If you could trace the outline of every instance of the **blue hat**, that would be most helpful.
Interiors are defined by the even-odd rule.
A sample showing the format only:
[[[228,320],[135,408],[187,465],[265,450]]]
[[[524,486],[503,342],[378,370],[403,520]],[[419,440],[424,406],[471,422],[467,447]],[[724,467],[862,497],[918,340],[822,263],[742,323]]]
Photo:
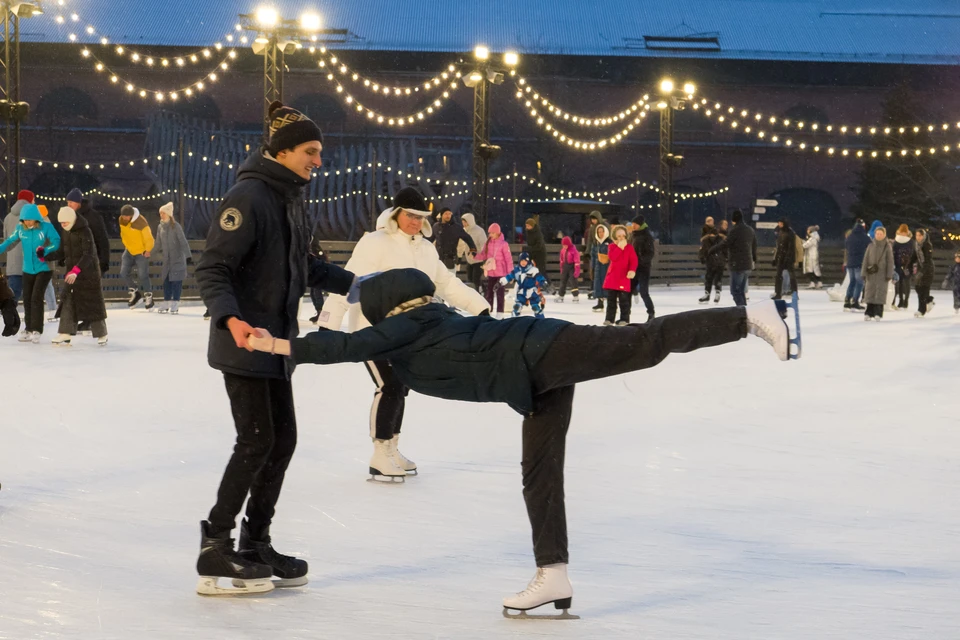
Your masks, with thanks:
[[[79,188],[74,188],[69,191],[66,197],[66,201],[71,202],[81,203],[83,198],[83,194]]]

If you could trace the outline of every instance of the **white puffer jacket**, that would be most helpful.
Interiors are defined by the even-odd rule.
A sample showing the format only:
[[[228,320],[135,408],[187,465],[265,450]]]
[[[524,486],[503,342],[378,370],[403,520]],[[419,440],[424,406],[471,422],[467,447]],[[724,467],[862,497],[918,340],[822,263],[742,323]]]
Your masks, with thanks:
[[[810,233],[808,238],[803,243],[803,273],[812,273],[819,277],[821,274],[821,270],[819,260],[819,251],[820,237],[817,231],[815,230]]]
[[[395,210],[391,208],[380,214],[377,223],[377,231],[363,236],[357,244],[345,268],[358,276],[400,268],[416,268],[429,276],[436,286],[436,295],[448,303],[474,316],[490,308],[483,297],[451,274],[440,260],[436,248],[420,234],[412,237],[401,232],[393,215]],[[360,311],[360,304],[348,304],[344,295],[329,295],[320,314],[318,325],[333,330],[341,330],[344,316],[349,312],[347,331],[351,332],[371,326]],[[424,218],[424,231],[429,237],[429,222]]]

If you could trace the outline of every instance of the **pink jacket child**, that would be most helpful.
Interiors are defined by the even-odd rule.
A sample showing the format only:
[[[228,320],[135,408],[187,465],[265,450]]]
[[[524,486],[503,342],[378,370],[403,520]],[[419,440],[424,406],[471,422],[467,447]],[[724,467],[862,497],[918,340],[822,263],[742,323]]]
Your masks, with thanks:
[[[622,248],[616,244],[610,244],[608,248],[609,262],[608,270],[603,285],[603,289],[629,292],[631,288],[631,280],[638,266],[638,258],[631,244],[627,244]]]
[[[560,267],[562,272],[565,264],[573,265],[573,274],[574,278],[579,279],[581,275],[581,256],[572,241],[570,237],[566,236],[562,238],[562,247],[560,253]]]
[[[483,250],[476,254],[475,260],[483,263],[484,273],[487,277],[498,279],[512,272],[514,268],[514,264],[508,243],[503,238],[499,224],[493,223],[488,228],[488,240]]]

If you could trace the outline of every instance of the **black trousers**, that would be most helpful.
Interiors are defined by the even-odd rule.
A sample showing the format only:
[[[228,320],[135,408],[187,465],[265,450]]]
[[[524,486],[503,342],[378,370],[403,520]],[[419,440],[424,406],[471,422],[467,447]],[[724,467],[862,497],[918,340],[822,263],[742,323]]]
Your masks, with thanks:
[[[718,294],[722,291],[722,280],[724,269],[722,265],[718,267],[707,267],[705,275],[705,291],[708,296],[711,292],[711,289],[715,289]]]
[[[36,274],[23,274],[23,295],[26,330],[43,334],[44,324],[44,304],[45,292],[52,277],[52,272],[47,271]]]
[[[635,277],[632,283],[632,290],[634,294],[639,294],[644,303],[646,311],[650,314],[655,311],[653,302],[649,293],[649,286],[651,274],[650,268],[641,267],[637,269]]]
[[[297,429],[291,382],[287,380],[256,378],[224,373],[225,385],[230,401],[237,434],[234,450],[225,470],[218,492],[217,501],[208,518],[214,535],[232,530],[236,519],[249,492],[246,513],[253,539],[262,539],[268,532],[281,490],[286,470],[296,447]]]
[[[565,438],[569,427],[575,384],[653,367],[672,353],[683,353],[737,341],[747,335],[746,310],[740,306],[687,312],[658,318],[646,324],[623,327],[607,327],[571,325],[560,333],[531,373],[536,408],[523,421],[523,452],[522,456],[523,494],[531,526],[535,558],[538,566],[569,562],[564,495],[564,476]]]
[[[787,271],[789,275],[791,291],[786,293],[792,293],[797,290],[797,283],[795,266],[792,262],[791,264],[776,267],[775,284],[775,291],[774,295],[779,298],[783,293],[783,272]]]
[[[577,265],[566,263],[561,267],[561,280],[558,295],[562,298],[564,297],[569,283],[571,286],[571,291],[574,297],[577,298],[579,294],[579,279],[574,275]]]
[[[910,278],[902,274],[901,273],[899,281],[896,283],[897,305],[901,308],[908,308],[911,288]]]
[[[925,314],[927,311],[928,303],[933,300],[932,296],[930,295],[931,285],[917,285],[915,288],[918,298],[919,303],[918,312]],[[25,297],[26,299],[26,292]]]
[[[370,434],[373,439],[388,440],[400,433],[405,407],[405,398],[410,390],[396,376],[392,367],[389,362],[385,361],[367,361],[365,365],[376,386],[370,417]]]
[[[619,302],[620,316],[621,321],[629,322],[632,305],[632,296],[630,291],[606,290],[607,298],[607,304],[605,321],[612,322],[616,321],[617,305]]]
[[[473,285],[475,289],[479,292],[481,291],[482,281],[483,276],[482,263],[469,264],[468,262],[466,269],[467,281]]]
[[[883,317],[883,304],[875,304],[867,303],[865,311],[865,316],[870,317]]]

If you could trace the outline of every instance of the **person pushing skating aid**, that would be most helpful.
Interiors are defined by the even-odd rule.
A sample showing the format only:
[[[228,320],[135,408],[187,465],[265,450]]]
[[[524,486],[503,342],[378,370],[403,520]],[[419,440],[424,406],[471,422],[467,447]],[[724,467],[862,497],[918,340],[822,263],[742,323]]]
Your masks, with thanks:
[[[599,327],[578,325],[556,319],[465,317],[433,299],[435,286],[425,274],[414,269],[399,269],[376,274],[358,283],[360,308],[372,327],[350,334],[326,330],[292,340],[273,337],[267,329],[258,329],[247,339],[247,346],[263,352],[288,356],[296,363],[327,364],[387,359],[400,380],[418,393],[452,400],[505,403],[523,415],[523,493],[532,530],[537,572],[527,589],[504,600],[504,611],[526,611],[549,603],[566,612],[572,602],[572,588],[567,575],[568,552],[563,488],[565,441],[573,406],[574,386],[579,383],[656,366],[670,353],[683,353],[739,340],[752,333],[772,345],[781,361],[799,357],[799,335],[792,341],[784,319],[789,305],[797,312],[796,302],[770,301],[751,306],[692,311],[658,318],[643,325]],[[798,353],[790,354],[790,343],[797,343]]]

